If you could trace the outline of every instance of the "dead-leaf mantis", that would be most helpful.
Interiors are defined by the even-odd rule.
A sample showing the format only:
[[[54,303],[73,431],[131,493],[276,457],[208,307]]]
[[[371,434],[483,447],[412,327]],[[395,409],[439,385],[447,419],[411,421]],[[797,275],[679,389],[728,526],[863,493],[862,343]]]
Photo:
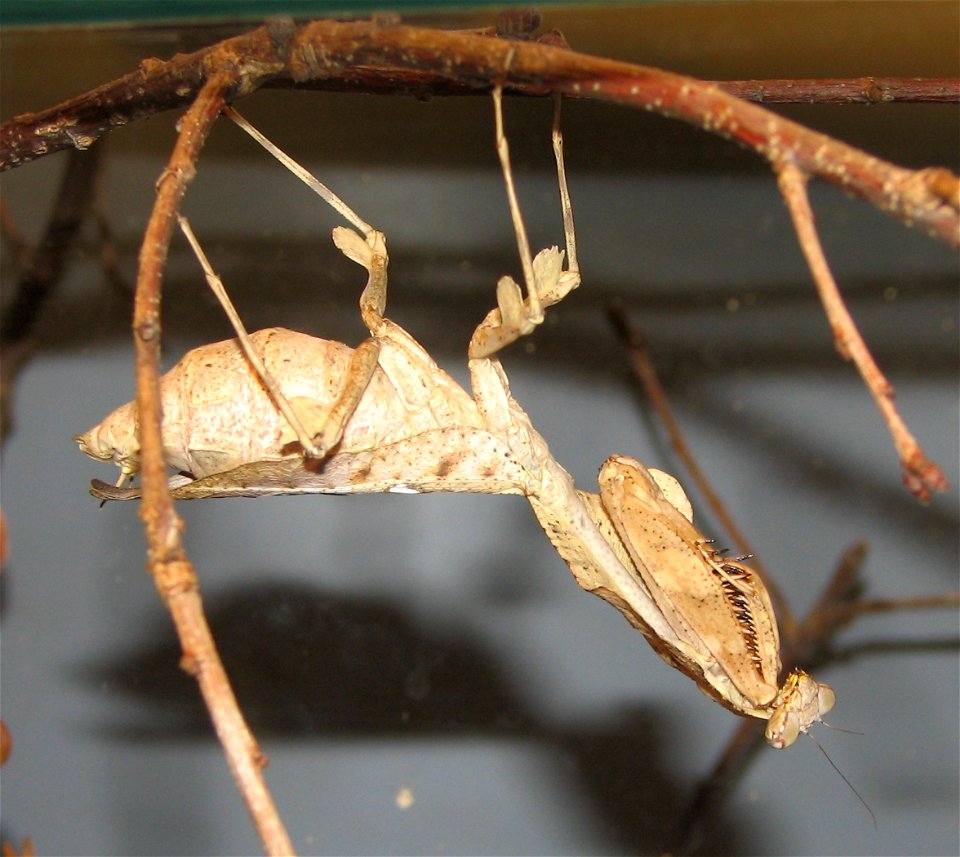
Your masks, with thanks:
[[[834,706],[834,691],[799,670],[780,684],[779,634],[773,609],[762,579],[741,561],[724,559],[693,524],[691,504],[676,479],[626,456],[612,455],[600,469],[600,495],[578,490],[512,394],[496,352],[541,324],[544,311],[580,285],[572,210],[564,168],[558,101],[552,132],[567,250],[550,247],[532,258],[514,187],[502,115],[502,89],[493,88],[497,145],[527,293],[508,275],[497,283],[497,304],[476,329],[468,349],[472,396],[447,375],[409,334],[385,317],[388,259],[384,235],[358,217],[346,204],[231,110],[230,116],[354,225],[332,230],[335,246],[369,273],[359,309],[371,336],[357,348],[274,327],[248,336],[222,285],[185,220],[180,221],[209,282],[233,323],[238,338],[191,350],[162,380],[164,454],[169,465],[182,473],[171,481],[172,495],[180,499],[301,493],[413,493],[443,491],[522,494],[527,497],[542,527],[583,588],[610,602],[640,631],[667,662],[691,676],[703,691],[736,713],[768,720],[765,737],[774,748],[788,747]],[[106,499],[130,499],[140,492],[120,486],[139,470],[139,443],[135,403],[130,402],[77,439],[82,451],[94,458],[115,461],[122,473],[116,488],[96,482],[94,493]]]

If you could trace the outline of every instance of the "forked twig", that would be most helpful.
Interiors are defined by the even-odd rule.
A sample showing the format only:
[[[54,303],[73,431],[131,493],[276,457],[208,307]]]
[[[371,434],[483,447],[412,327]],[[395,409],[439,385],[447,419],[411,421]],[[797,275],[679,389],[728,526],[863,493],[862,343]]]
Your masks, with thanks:
[[[177,209],[195,170],[197,158],[209,131],[238,80],[235,71],[229,67],[213,73],[183,119],[176,145],[158,184],[158,193],[141,248],[133,324],[136,355],[137,399],[140,421],[143,502],[140,508],[148,543],[148,569],[174,620],[183,653],[182,667],[196,677],[232,773],[269,855],[293,854],[292,845],[265,783],[262,769],[266,761],[240,711],[203,612],[196,574],[181,542],[182,521],[176,513],[168,489],[161,437],[161,411],[159,382],[160,330],[160,284]]]
[[[823,662],[822,654],[833,637],[859,616],[875,613],[921,609],[954,608],[960,604],[960,593],[887,599],[861,600],[856,597],[856,580],[866,556],[866,545],[859,541],[845,551],[816,604],[800,623],[796,621],[788,604],[766,571],[763,578],[776,601],[783,626],[783,667],[786,672],[796,665]],[[615,329],[629,349],[631,366],[670,436],[671,444],[728,532],[741,550],[749,552],[749,545],[700,468],[688,446],[658,377],[644,336],[631,327],[622,307],[610,307],[609,315]],[[708,817],[731,789],[752,755],[760,747],[762,734],[758,723],[745,719],[732,733],[709,773],[703,778],[679,821],[674,839],[669,843],[665,853],[682,854],[692,850]],[[752,565],[759,569],[759,563],[753,559]]]
[[[843,351],[855,360],[892,431],[909,489],[924,500],[948,484],[940,468],[928,460],[894,408],[891,389],[866,350],[838,296],[817,241],[803,186],[808,177],[818,176],[911,225],[915,224],[955,247],[960,247],[960,178],[940,167],[916,171],[900,168],[732,96],[714,84],[655,69],[580,54],[557,45],[554,40],[514,40],[467,33],[407,27],[382,17],[371,22],[314,21],[299,27],[289,20],[277,20],[265,27],[169,62],[150,62],[131,75],[40,113],[16,117],[0,126],[0,170],[68,145],[85,149],[114,124],[181,104],[215,68],[234,67],[238,93],[246,94],[270,83],[357,85],[379,75],[382,83],[404,74],[426,75],[428,80],[485,92],[498,82],[517,91],[602,100],[654,111],[689,123],[753,149],[775,166],[797,229]],[[952,98],[956,82],[943,83],[944,97]]]
[[[928,458],[900,416],[894,404],[894,389],[876,364],[843,300],[822,250],[806,188],[807,176],[792,162],[785,160],[777,165],[778,182],[832,329],[838,350],[843,358],[854,362],[889,427],[901,464],[903,479],[907,488],[923,502],[928,502],[932,491],[945,491],[949,483],[941,468]]]

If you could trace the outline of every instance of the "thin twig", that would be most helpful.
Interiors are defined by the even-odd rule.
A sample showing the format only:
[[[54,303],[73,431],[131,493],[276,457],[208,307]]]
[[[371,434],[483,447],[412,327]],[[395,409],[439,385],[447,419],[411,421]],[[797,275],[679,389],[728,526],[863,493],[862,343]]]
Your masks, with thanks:
[[[22,271],[29,263],[31,255],[31,249],[20,228],[4,200],[0,198],[0,234],[4,244],[15,257],[15,264],[18,271]]]
[[[857,617],[878,613],[900,612],[908,610],[922,610],[960,607],[960,591],[935,595],[898,598],[865,600],[824,608],[824,621],[837,627],[848,624]]]
[[[131,300],[134,290],[133,284],[129,282],[122,272],[119,261],[120,257],[117,247],[117,240],[113,230],[102,199],[98,193],[93,201],[93,214],[97,228],[98,247],[101,269],[108,284],[117,294],[127,300]]]
[[[229,765],[269,855],[292,855],[293,848],[262,775],[265,759],[239,709],[203,612],[195,571],[184,550],[180,535],[183,525],[175,510],[168,489],[161,437],[161,410],[159,380],[160,330],[160,286],[169,243],[179,204],[194,173],[197,158],[207,135],[226,100],[239,81],[235,69],[228,68],[213,72],[182,121],[181,131],[168,164],[158,183],[158,194],[143,241],[135,302],[134,325],[143,500],[140,511],[148,541],[148,568],[174,620],[183,652],[182,666],[196,677]]]
[[[103,147],[87,152],[72,151],[69,156],[50,218],[39,244],[34,252],[30,253],[9,212],[4,208],[4,235],[27,263],[21,272],[14,297],[4,311],[0,331],[0,438],[5,439],[13,424],[13,409],[12,402],[17,375],[34,346],[33,334],[42,312],[59,283],[67,256],[90,205]]]
[[[928,502],[932,491],[945,491],[948,487],[946,476],[938,465],[927,458],[921,447],[900,416],[894,403],[894,389],[878,367],[861,336],[843,300],[822,250],[806,188],[807,178],[797,166],[787,159],[777,166],[778,181],[833,332],[837,348],[843,358],[854,362],[889,427],[901,464],[903,479],[907,488],[923,502]]]
[[[854,601],[858,595],[858,577],[868,554],[866,542],[859,541],[852,544],[845,549],[818,600],[799,624],[796,635],[783,652],[784,668],[789,670],[802,663],[814,662],[821,657],[828,642],[846,623],[834,623],[827,620],[832,611]]]
[[[662,851],[662,855],[681,855],[693,852],[701,839],[703,829],[731,790],[753,754],[759,749],[763,734],[764,721],[749,718],[741,720],[734,729],[710,771],[699,783],[679,820],[672,839]]]
[[[758,103],[874,104],[895,102],[954,103],[960,101],[960,78],[895,78],[866,76],[857,78],[843,78],[713,81],[723,91],[742,99]]]
[[[911,225],[917,225],[954,247],[960,247],[960,179],[943,168],[915,171],[897,167],[724,92],[719,86],[657,69],[590,56],[534,40],[521,41],[407,26],[384,26],[383,21],[359,22],[316,21],[299,27],[282,20],[189,55],[178,56],[167,62],[145,61],[136,72],[42,112],[16,117],[0,126],[0,171],[65,147],[85,148],[115,126],[186,103],[205,78],[207,69],[216,57],[229,57],[241,70],[244,96],[270,83],[307,84],[381,92],[392,86],[410,92],[410,75],[421,75],[420,95],[432,94],[435,80],[440,94],[447,94],[452,86],[486,93],[498,80],[515,91],[544,95],[558,92],[577,98],[605,101],[661,113],[738,142],[776,164],[788,153],[801,170],[831,183]]]
[[[671,445],[717,518],[740,553],[753,557],[750,563],[764,581],[776,605],[777,613],[786,636],[791,637],[796,633],[796,619],[778,586],[761,561],[756,557],[748,539],[727,509],[721,498],[698,463],[687,442],[664,389],[660,381],[645,338],[640,331],[631,325],[622,306],[610,306],[607,312],[614,328],[628,349],[631,367],[668,433]]]

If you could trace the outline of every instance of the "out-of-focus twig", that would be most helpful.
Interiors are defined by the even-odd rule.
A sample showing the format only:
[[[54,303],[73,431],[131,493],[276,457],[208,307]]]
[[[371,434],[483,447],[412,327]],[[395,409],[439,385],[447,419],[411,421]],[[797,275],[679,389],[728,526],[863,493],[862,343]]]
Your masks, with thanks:
[[[126,300],[131,300],[134,292],[134,286],[123,274],[120,267],[116,236],[114,232],[102,197],[98,192],[94,199],[92,209],[97,228],[98,246],[101,268],[108,284],[116,294]]]
[[[806,187],[807,176],[786,157],[777,167],[778,181],[833,332],[838,350],[843,358],[854,362],[889,427],[900,461],[904,483],[908,489],[923,502],[928,502],[933,491],[945,491],[949,485],[941,468],[927,457],[901,417],[894,403],[894,389],[881,371],[870,353],[845,304],[825,258],[816,229]]]
[[[960,607],[960,591],[927,596],[923,596],[855,601],[845,604],[824,606],[820,612],[820,621],[832,627],[840,627],[848,624],[858,617],[881,613]]]
[[[23,270],[29,263],[31,252],[30,247],[5,201],[0,198],[0,234],[4,244],[15,257],[15,264],[18,271]]]
[[[866,556],[866,545],[859,541],[846,550],[813,608],[801,622],[797,622],[770,575],[764,571],[763,577],[773,596],[781,619],[783,647],[781,655],[785,673],[800,665],[809,666],[821,660],[830,640],[857,617],[870,613],[955,607],[960,603],[960,593],[890,599],[858,600],[857,576]],[[676,834],[663,853],[676,855],[691,853],[711,813],[722,801],[761,743],[763,722],[746,718],[734,731],[708,774],[704,777],[679,821]],[[632,327],[622,307],[614,306],[608,310],[614,328],[629,349],[630,364],[667,431],[672,445],[723,525],[740,550],[750,553],[749,544],[727,512],[724,505],[699,467],[687,444],[659,379],[646,342],[641,333]]]
[[[723,91],[742,99],[759,103],[873,104],[899,102],[954,103],[960,101],[960,78],[896,78],[867,76],[856,78],[841,78],[713,81]]]
[[[0,326],[0,438],[5,438],[12,426],[13,412],[13,393],[17,374],[34,345],[32,334],[43,309],[59,283],[67,255],[90,205],[103,146],[99,146],[87,152],[75,151],[69,153],[53,210],[39,245],[32,253],[26,252],[26,245],[9,212],[4,208],[4,233],[8,241],[21,248],[19,255],[27,260],[20,275],[13,298],[5,308]]]

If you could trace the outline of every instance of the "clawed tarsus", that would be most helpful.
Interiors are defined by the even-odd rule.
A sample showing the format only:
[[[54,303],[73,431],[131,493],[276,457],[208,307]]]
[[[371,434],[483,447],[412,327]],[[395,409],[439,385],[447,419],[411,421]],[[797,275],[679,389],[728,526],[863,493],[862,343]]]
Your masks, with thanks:
[[[554,247],[543,250],[532,259],[526,230],[515,191],[507,139],[504,131],[502,97],[502,85],[496,85],[493,90],[497,152],[504,178],[511,217],[514,228],[527,296],[524,300],[519,286],[513,278],[505,275],[497,283],[497,309],[489,314],[474,332],[468,351],[469,358],[476,359],[491,356],[520,337],[530,333],[543,321],[545,308],[557,303],[581,283],[576,253],[574,221],[564,165],[562,134],[560,127],[561,100],[559,95],[555,96],[555,102],[552,138],[557,170],[566,246],[567,270],[563,270],[563,252]]]

